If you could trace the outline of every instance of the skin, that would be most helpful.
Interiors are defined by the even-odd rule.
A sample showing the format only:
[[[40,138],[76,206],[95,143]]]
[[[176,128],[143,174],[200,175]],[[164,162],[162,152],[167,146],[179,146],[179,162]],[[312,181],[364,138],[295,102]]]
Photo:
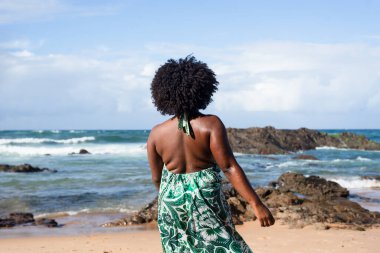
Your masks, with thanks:
[[[221,120],[216,115],[204,115],[199,113],[190,120],[190,123],[192,132],[190,137],[183,131],[178,130],[178,117],[174,117],[154,127],[151,132],[147,142],[147,150],[149,162],[152,174],[152,181],[159,190],[163,166],[165,164],[168,170],[174,173],[189,173],[196,172],[211,167],[216,163],[221,169],[227,178],[242,197],[250,204],[262,226],[267,227],[273,225],[275,221],[270,211],[262,202],[248,181],[244,172],[236,160],[229,144],[225,127]]]

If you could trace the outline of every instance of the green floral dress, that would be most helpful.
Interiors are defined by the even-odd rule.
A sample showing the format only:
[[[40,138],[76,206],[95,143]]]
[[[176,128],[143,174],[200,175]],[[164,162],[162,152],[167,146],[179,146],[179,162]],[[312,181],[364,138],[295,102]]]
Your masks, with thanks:
[[[159,192],[158,207],[158,225],[160,232],[162,245],[164,253],[173,252],[184,253],[188,252],[213,253],[236,252],[241,253],[252,252],[249,247],[235,229],[232,222],[230,210],[223,193],[221,189],[221,182],[220,169],[216,166],[205,169],[198,172],[185,174],[175,174],[169,171],[164,164]]]

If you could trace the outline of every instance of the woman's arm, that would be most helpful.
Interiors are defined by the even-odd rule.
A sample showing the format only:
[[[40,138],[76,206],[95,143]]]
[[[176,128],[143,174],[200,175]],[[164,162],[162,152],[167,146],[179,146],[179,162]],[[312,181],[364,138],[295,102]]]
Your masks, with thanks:
[[[210,148],[216,162],[222,170],[227,178],[240,195],[251,205],[256,215],[262,226],[268,226],[273,225],[275,221],[271,213],[267,207],[263,204],[258,196],[250,184],[244,172],[240,166],[237,162],[234,156],[228,141],[226,130],[221,120],[215,116],[213,120],[213,126],[210,135]]]
[[[156,137],[155,128],[153,128],[149,136],[147,143],[147,153],[150,167],[152,175],[152,180],[157,189],[158,191],[160,186],[160,185],[163,166],[163,162],[161,156],[157,153],[155,141]]]

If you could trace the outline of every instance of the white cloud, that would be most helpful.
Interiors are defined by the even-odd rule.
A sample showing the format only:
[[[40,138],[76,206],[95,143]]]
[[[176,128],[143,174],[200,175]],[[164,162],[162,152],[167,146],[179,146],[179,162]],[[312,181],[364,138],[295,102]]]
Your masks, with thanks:
[[[145,107],[145,102],[141,99],[149,95],[149,85],[151,77],[138,74],[144,70],[145,65],[138,62],[138,57],[132,61],[120,59],[113,61],[105,61],[85,56],[65,55],[34,55],[30,52],[21,52],[16,54],[12,53],[1,53],[0,58],[0,99],[2,103],[0,113],[17,116],[34,115],[52,115],[57,114],[62,115],[95,113],[110,113],[130,111],[140,106]]]
[[[151,77],[153,76],[155,72],[158,67],[158,65],[157,64],[149,63],[147,64],[146,64],[140,74],[143,76]]]
[[[29,57],[33,56],[33,53],[27,50],[21,50],[23,51],[19,51],[12,53],[12,54],[17,57]]]
[[[368,109],[368,106],[375,104],[378,98],[374,95],[380,93],[380,48],[357,44],[338,44],[334,45],[324,44],[294,43],[270,42],[272,43],[259,43],[234,49],[237,52],[234,57],[219,62],[216,70],[221,83],[220,90],[215,96],[216,108],[222,111],[231,110],[262,111],[323,112],[347,112],[360,109]]]
[[[297,120],[304,118],[310,119],[313,114],[324,115],[330,119],[338,115],[350,115],[354,118],[361,115],[380,115],[380,47],[360,44],[317,44],[290,42],[268,42],[223,49],[192,47],[194,55],[208,64],[216,72],[220,85],[210,109],[215,109],[217,113],[223,117],[240,113],[273,113],[273,115],[297,115]],[[15,52],[11,47],[7,50],[0,51],[0,100],[3,104],[0,108],[0,123],[6,116],[8,124],[17,125],[17,118],[32,116],[46,120],[52,117],[63,117],[68,122],[77,114],[79,118],[100,120],[104,115],[108,115],[110,120],[115,120],[122,115],[133,115],[138,118],[128,118],[129,121],[141,120],[147,113],[151,115],[157,114],[151,102],[149,86],[155,71],[168,58],[184,57],[188,54],[190,46],[163,44],[156,46],[152,45],[138,52],[118,52],[108,49],[100,54],[95,49],[93,54],[90,49],[81,55],[69,55],[59,54],[41,55],[25,49]],[[96,121],[86,123],[92,128]]]

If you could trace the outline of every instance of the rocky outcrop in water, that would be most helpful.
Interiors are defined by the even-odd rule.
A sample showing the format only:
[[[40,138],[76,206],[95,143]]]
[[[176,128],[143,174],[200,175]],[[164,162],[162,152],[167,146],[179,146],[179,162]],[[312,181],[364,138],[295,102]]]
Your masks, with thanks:
[[[278,180],[278,188],[282,192],[286,192],[299,193],[308,196],[308,198],[319,199],[323,199],[339,197],[348,197],[349,191],[345,188],[341,187],[338,183],[326,180],[326,179],[317,176],[313,176],[306,177],[302,174],[289,172],[281,175]]]
[[[90,152],[85,149],[80,149],[79,153],[77,154],[92,154]]]
[[[51,219],[44,218],[34,219],[34,217],[32,213],[26,213],[20,212],[18,213],[13,213],[9,214],[9,216],[4,218],[0,218],[0,228],[8,228],[20,225],[38,225],[48,227],[57,227],[59,226],[57,222],[55,220]]]
[[[80,149],[78,153],[73,152],[69,153],[69,155],[73,155],[80,154],[80,155],[87,154],[92,154],[90,152],[85,149]]]
[[[313,176],[305,177],[304,175],[296,173],[283,173],[276,182],[271,182],[270,186],[257,188],[256,191],[262,200],[270,209],[277,220],[292,227],[301,228],[307,225],[313,225],[318,229],[341,228],[346,228],[360,230],[373,226],[380,226],[380,212],[371,212],[358,204],[347,199],[349,193],[347,189],[334,182],[328,181],[317,176]],[[232,213],[234,224],[242,224],[243,222],[256,219],[253,210],[228,182],[223,182],[223,190]],[[147,223],[157,220],[157,198],[150,203],[138,212],[123,219],[105,224],[102,226],[123,226]]]
[[[0,172],[6,172],[25,173],[46,172],[52,172],[54,173],[58,171],[53,169],[35,167],[29,164],[16,165],[0,164]]]
[[[309,150],[314,149],[317,147],[327,146],[339,148],[345,148],[371,150],[380,150],[380,143],[376,143],[367,139],[364,135],[358,135],[346,132],[339,134],[331,135],[314,130],[303,128],[295,130],[282,130],[271,127],[265,127],[263,128],[250,128],[244,129],[228,128],[227,132],[230,144],[234,152],[256,154],[282,154],[304,150]]]

